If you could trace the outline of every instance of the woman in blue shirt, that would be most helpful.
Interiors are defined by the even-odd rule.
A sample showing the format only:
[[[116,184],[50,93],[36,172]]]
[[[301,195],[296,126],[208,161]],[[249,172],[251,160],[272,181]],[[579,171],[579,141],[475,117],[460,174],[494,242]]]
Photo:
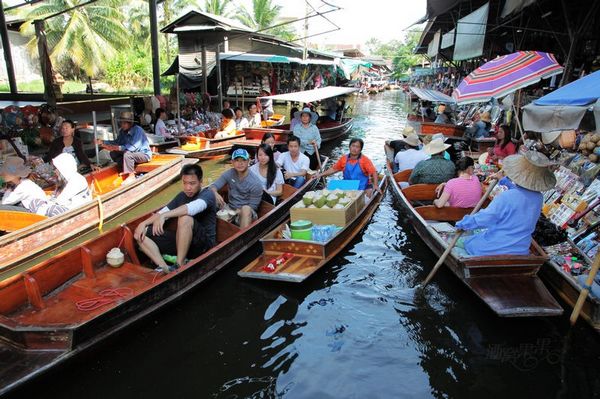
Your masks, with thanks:
[[[318,115],[310,110],[310,108],[304,108],[299,114],[301,123],[295,126],[292,133],[301,140],[301,152],[307,155],[310,160],[310,167],[312,170],[316,170],[318,166],[318,162],[314,145],[316,144],[317,148],[320,148],[321,144],[321,136],[319,130],[316,125]]]
[[[535,227],[540,215],[543,203],[543,196],[541,192],[549,190],[556,185],[556,179],[553,173],[548,167],[554,164],[544,155],[534,151],[529,151],[522,155],[513,155],[505,158],[503,164],[503,173],[514,183],[514,187],[497,195],[488,207],[472,215],[468,215],[456,224],[457,228],[464,230],[485,229],[484,231],[465,237],[463,241],[466,252],[471,256],[492,255],[529,255],[529,249]]]

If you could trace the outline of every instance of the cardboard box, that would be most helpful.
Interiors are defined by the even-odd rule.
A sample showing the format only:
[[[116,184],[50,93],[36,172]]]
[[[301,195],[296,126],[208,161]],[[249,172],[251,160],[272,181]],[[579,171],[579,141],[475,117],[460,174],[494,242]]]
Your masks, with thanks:
[[[292,207],[290,211],[291,222],[299,220],[308,220],[315,224],[322,225],[333,224],[342,227],[346,226],[362,209],[365,203],[364,196],[364,191],[358,190],[352,192],[357,193],[358,197],[353,200],[344,209],[332,209],[327,207],[319,208],[300,208]]]

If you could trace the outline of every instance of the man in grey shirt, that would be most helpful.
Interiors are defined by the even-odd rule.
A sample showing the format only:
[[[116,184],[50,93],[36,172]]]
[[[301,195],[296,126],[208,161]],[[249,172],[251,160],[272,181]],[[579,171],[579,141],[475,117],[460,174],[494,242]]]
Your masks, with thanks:
[[[224,172],[210,187],[214,191],[218,207],[223,209],[226,205],[238,213],[234,219],[234,223],[238,224],[241,228],[245,228],[258,218],[258,210],[262,197],[263,189],[261,181],[253,174],[249,172],[249,155],[246,150],[241,148],[234,151],[232,155],[232,168]],[[217,191],[228,184],[228,204]]]

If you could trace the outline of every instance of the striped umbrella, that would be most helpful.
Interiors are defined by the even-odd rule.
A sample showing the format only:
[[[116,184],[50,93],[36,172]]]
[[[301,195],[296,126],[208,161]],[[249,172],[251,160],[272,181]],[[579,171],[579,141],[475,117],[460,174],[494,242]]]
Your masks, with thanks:
[[[499,57],[482,65],[466,77],[454,91],[452,95],[458,104],[485,102],[489,101],[492,97],[501,98],[517,90],[535,83],[542,79],[562,73],[563,69],[552,54],[536,51],[520,51],[515,53]]]

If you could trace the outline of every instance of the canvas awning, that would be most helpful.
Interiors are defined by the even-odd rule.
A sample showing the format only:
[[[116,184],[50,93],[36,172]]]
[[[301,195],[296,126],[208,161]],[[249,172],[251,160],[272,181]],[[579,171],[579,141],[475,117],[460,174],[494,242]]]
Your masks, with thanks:
[[[455,100],[451,97],[440,92],[435,90],[425,89],[414,87],[410,87],[410,90],[418,97],[422,100],[426,101],[435,102],[440,102],[450,104],[454,104]]]
[[[261,97],[262,98],[283,101],[292,101],[306,103],[322,100],[328,98],[344,95],[357,91],[357,88],[353,88],[332,86],[304,91],[269,96]]]
[[[241,52],[221,52],[220,57],[221,61],[238,61],[257,62],[280,63],[289,63],[293,62],[298,63],[302,62],[301,58],[282,56],[283,55],[265,54],[247,53]]]

